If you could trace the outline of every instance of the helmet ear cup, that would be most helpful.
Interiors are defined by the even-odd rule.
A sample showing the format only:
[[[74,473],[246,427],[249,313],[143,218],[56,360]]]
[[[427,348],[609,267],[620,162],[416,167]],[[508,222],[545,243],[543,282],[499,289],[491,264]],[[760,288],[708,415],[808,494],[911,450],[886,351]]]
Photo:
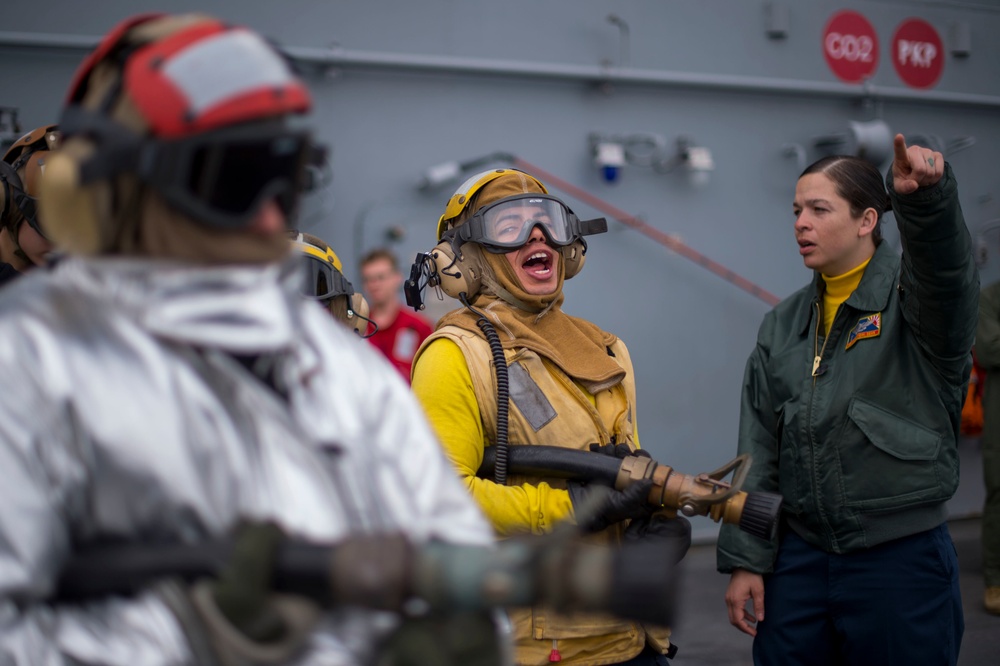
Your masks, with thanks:
[[[471,299],[478,294],[482,283],[482,258],[479,247],[471,243],[464,245],[456,259],[450,240],[441,241],[429,254],[434,264],[438,282],[443,291],[449,296],[457,299],[461,293],[465,293],[467,298]]]
[[[361,336],[366,336],[369,325],[369,308],[366,300],[359,294],[355,293],[351,295],[343,294],[331,298],[326,304],[327,309],[334,319]]]
[[[350,296],[350,308],[354,315],[348,315],[348,323],[359,336],[366,336],[369,325],[369,320],[370,308],[365,298],[359,293],[355,293]]]
[[[582,240],[577,241],[560,249],[564,264],[564,279],[570,279],[580,272],[585,262],[586,247]]]
[[[81,146],[67,146],[62,150],[54,153],[47,159],[45,175],[40,181],[39,218],[46,235],[58,247],[82,254],[94,254],[100,250],[101,237],[97,198],[97,185],[82,187],[80,183]]]

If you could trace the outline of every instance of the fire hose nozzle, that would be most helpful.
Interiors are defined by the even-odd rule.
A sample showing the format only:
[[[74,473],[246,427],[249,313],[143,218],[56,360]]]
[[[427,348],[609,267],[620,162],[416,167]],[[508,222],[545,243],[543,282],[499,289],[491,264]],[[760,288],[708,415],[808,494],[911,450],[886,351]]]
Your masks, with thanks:
[[[715,471],[696,475],[683,474],[646,456],[629,455],[622,459],[597,453],[540,445],[511,446],[508,452],[510,473],[560,478],[611,485],[620,490],[635,482],[645,479],[652,479],[653,486],[648,498],[649,504],[678,511],[687,516],[704,515],[716,522],[736,525],[743,531],[767,540],[775,536],[783,498],[775,493],[741,490],[751,464],[749,455],[741,455]],[[496,447],[486,447],[482,464],[476,474],[482,478],[492,478],[496,462]],[[733,479],[729,482],[722,480],[731,473]]]
[[[649,498],[651,504],[676,510],[689,517],[697,515],[707,516],[716,522],[738,525],[742,530],[764,539],[772,539],[776,532],[782,499],[780,495],[764,492],[747,492],[740,490],[750,467],[750,457],[744,454],[714,471],[693,476],[680,473],[647,457],[629,456],[622,461],[614,486],[620,490],[631,483],[649,478],[654,482]],[[733,476],[732,483],[722,480],[731,472]]]

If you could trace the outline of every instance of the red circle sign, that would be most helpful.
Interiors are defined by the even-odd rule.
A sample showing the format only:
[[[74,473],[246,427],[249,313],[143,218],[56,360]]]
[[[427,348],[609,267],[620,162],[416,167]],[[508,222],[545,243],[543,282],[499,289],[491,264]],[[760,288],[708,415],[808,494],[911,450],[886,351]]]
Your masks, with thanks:
[[[870,77],[877,67],[879,54],[878,40],[874,28],[864,16],[854,11],[846,10],[833,15],[824,29],[822,46],[825,59],[834,74],[843,81],[853,83],[862,81]]]
[[[944,60],[944,51],[941,39],[934,27],[922,19],[910,18],[905,21],[897,28],[892,41],[892,59],[896,72],[907,85],[917,88],[927,88],[933,86],[938,80],[943,70]]]

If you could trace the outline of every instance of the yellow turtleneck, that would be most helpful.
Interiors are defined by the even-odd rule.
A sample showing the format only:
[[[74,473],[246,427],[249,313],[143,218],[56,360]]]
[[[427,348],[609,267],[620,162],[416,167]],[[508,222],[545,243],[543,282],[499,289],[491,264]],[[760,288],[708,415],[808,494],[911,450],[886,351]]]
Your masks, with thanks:
[[[823,318],[824,336],[828,336],[838,308],[850,295],[856,289],[865,270],[871,259],[871,257],[858,266],[844,274],[833,277],[821,274],[826,286],[823,297]]]

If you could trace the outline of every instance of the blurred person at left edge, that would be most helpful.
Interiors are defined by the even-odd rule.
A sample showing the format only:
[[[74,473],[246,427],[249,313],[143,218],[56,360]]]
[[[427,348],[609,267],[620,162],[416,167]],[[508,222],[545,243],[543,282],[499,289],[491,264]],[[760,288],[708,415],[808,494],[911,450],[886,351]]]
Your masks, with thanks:
[[[127,20],[112,30],[83,64],[72,84],[60,124],[64,145],[48,160],[40,200],[45,233],[64,256],[52,270],[33,272],[0,293],[0,372],[19,383],[0,397],[0,664],[146,666],[188,664],[366,664],[400,616],[359,608],[322,610],[299,596],[275,593],[270,573],[284,537],[323,545],[375,533],[402,533],[410,543],[491,544],[491,530],[452,472],[405,383],[371,349],[300,292],[302,272],[287,237],[313,141],[291,121],[311,107],[309,92],[274,47],[255,32],[201,15],[146,15]],[[107,542],[152,550],[227,540],[236,543],[223,574],[192,584],[174,576],[127,596],[103,596],[79,605],[54,598],[60,572],[81,552]]]

